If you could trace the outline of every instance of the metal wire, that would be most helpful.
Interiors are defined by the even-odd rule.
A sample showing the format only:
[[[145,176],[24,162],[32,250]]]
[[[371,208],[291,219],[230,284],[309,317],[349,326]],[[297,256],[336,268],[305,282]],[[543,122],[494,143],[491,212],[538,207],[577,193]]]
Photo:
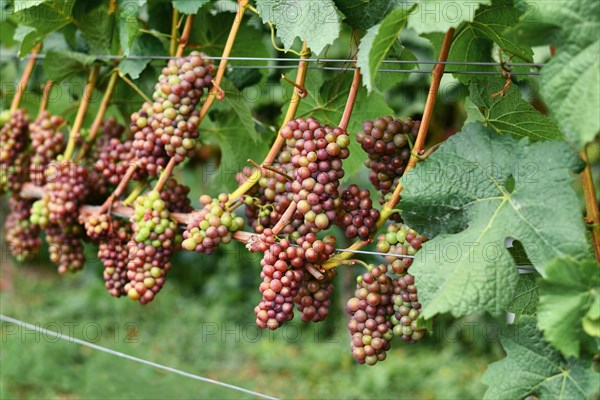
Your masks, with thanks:
[[[383,60],[382,63],[397,64],[424,64],[435,65],[439,64],[444,65],[465,65],[488,66],[495,66],[500,67],[502,64],[498,62],[486,62],[436,61],[422,60],[424,61],[414,60]],[[216,60],[226,59],[229,61],[261,61],[284,62],[297,63],[300,59],[277,57],[230,57],[206,56],[205,59]],[[178,57],[170,56],[140,56],[132,55],[128,56],[120,55],[96,55],[96,59],[112,60],[131,59],[151,59],[162,60],[175,59]],[[349,63],[353,60],[343,59],[317,58],[308,58],[303,60],[307,62],[326,63]],[[503,64],[505,67],[531,67],[540,68],[546,65],[543,63],[514,63],[508,62]],[[29,54],[22,58],[26,59],[32,58],[41,59],[46,58],[46,54],[41,54],[33,55]],[[13,59],[19,56],[15,53],[0,56],[0,59],[5,58],[9,58]]]
[[[103,352],[153,367],[171,372],[185,377],[216,385],[265,399],[278,400],[277,398],[233,385],[189,373],[136,357],[107,348],[76,338],[66,335],[34,325],[9,317],[0,314],[0,320],[17,325],[23,328],[35,331],[45,335],[50,336],[73,343],[76,343]]]

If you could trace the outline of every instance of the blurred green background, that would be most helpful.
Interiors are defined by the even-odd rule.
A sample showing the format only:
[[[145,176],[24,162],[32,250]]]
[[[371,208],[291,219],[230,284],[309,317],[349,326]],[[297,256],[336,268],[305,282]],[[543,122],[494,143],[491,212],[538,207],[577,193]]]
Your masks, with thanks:
[[[332,314],[324,324],[304,324],[297,318],[275,332],[257,330],[255,326],[253,308],[259,300],[259,262],[238,244],[213,258],[187,253],[178,254],[168,282],[156,301],[144,307],[125,298],[115,299],[104,290],[100,264],[90,263],[82,273],[63,277],[57,275],[53,266],[42,262],[39,266],[20,265],[3,258],[0,280],[0,297],[2,314],[98,344],[112,349],[188,372],[278,397],[302,399],[329,398],[385,398],[452,399],[481,398],[485,389],[480,378],[488,363],[503,356],[496,339],[497,325],[491,320],[472,318],[453,322],[437,319],[433,335],[416,345],[409,345],[396,339],[387,359],[373,367],[357,364],[351,356],[342,299],[349,298],[355,271],[347,268],[338,274]],[[0,395],[1,399],[148,398],[253,398],[243,393],[190,379],[28,330],[3,322],[0,358]],[[89,245],[87,253],[93,258],[94,247]]]

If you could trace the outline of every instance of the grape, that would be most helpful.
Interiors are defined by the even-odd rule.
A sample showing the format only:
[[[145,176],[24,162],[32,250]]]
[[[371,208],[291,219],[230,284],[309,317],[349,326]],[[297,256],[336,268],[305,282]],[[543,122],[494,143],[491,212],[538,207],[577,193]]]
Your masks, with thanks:
[[[392,280],[387,274],[387,265],[370,265],[367,272],[358,277],[355,296],[347,302],[346,310],[350,316],[348,328],[352,338],[352,353],[355,359],[361,364],[373,365],[386,358],[386,352],[390,347],[390,342],[393,338],[392,325],[390,319],[394,314],[392,298],[394,289]]]
[[[9,199],[10,211],[6,219],[5,226],[6,233],[5,240],[10,246],[11,253],[18,261],[31,260],[37,254],[41,245],[41,239],[39,238],[40,230],[39,225],[31,223],[30,219],[33,200],[23,198],[17,195],[14,195]]]
[[[256,316],[256,323],[258,327],[274,330],[281,326],[284,322],[293,319],[294,298],[297,294],[299,287],[304,275],[304,270],[290,268],[296,258],[303,262],[299,256],[297,248],[291,247],[289,241],[284,239],[277,243],[273,236],[266,236],[266,240],[269,245],[261,261],[262,270],[261,274],[262,282],[259,288],[262,295],[262,300],[254,309]]]
[[[29,172],[29,154],[24,152],[17,155],[14,164],[0,163],[0,195],[4,194],[7,190],[13,193],[18,193],[21,189],[22,185],[28,180]]]
[[[363,240],[368,239],[377,229],[376,224],[380,216],[380,212],[373,207],[369,191],[365,189],[361,190],[357,185],[352,184],[346,190],[342,192],[342,207],[335,224],[345,229],[346,238],[353,239],[357,237]]]
[[[405,341],[409,343],[415,343],[425,335],[426,330],[418,327],[417,322],[420,313],[421,305],[418,301],[417,289],[414,283],[414,277],[407,272],[394,281],[394,292],[393,299],[395,315],[390,319],[394,326],[393,331],[395,335],[400,337]]]
[[[102,175],[103,178],[107,179],[110,184],[116,185],[123,180],[130,166],[135,163],[135,152],[133,148],[133,143],[131,140],[122,142],[118,139],[112,138],[103,145],[98,148],[98,160],[95,164],[95,170]],[[138,168],[134,173],[132,179],[139,181],[146,177],[145,170]]]
[[[0,130],[0,142],[2,145],[0,148],[0,164],[13,165],[17,159],[18,155],[22,153],[25,149],[27,144],[28,127],[27,114],[26,110],[22,109],[18,109],[12,113],[9,121],[4,124]]]
[[[141,196],[136,199],[135,212],[132,218],[133,226],[133,235],[127,246],[130,252],[127,268],[127,277],[128,281],[124,288],[129,298],[140,303],[145,304],[153,300],[164,284],[166,275],[171,266],[169,259],[171,255],[178,247],[181,242],[181,238],[176,221],[172,218],[165,202],[160,197],[160,193],[152,191],[146,196]]]
[[[168,210],[172,212],[183,213],[188,213],[192,212],[191,202],[188,196],[190,189],[189,187],[178,183],[174,178],[169,178],[165,184],[160,194],[161,198],[165,203]]]
[[[179,163],[194,154],[198,135],[197,129],[200,123],[199,112],[195,109],[204,94],[205,89],[211,85],[213,68],[211,62],[201,53],[193,52],[189,57],[169,60],[168,65],[163,69],[155,88],[153,95],[153,103],[145,103],[140,111],[131,115],[131,131],[134,136],[133,147],[136,153],[136,158],[142,168],[147,170],[150,175],[156,176],[160,167],[164,167],[167,157],[174,158]]]
[[[184,239],[182,246],[184,249],[206,254],[212,254],[218,247],[220,243],[226,244],[231,242],[233,233],[243,228],[244,222],[243,218],[235,216],[233,212],[229,211],[227,206],[228,194],[222,194],[214,199],[207,195],[201,196],[200,201],[203,206],[201,210],[192,213],[192,222],[188,224],[187,228],[183,234]]]
[[[364,163],[370,170],[369,178],[372,184],[384,195],[391,192],[403,174],[411,154],[411,144],[416,138],[420,122],[409,119],[395,119],[390,116],[378,118],[374,121],[364,121],[362,130],[357,135],[357,140],[361,145],[362,149],[368,154],[368,160]]]
[[[113,228],[113,223],[111,215],[106,213],[102,214],[93,213],[89,215],[79,214],[79,222],[84,224],[86,235],[91,239],[97,242],[101,240],[105,240],[110,234]]]
[[[380,234],[378,238],[377,249],[379,252],[399,255],[405,255],[414,256],[417,251],[421,249],[422,245],[428,239],[415,231],[404,224],[389,224],[386,234]],[[400,275],[404,274],[413,263],[413,258],[398,257],[392,256],[385,257],[394,273]]]
[[[112,296],[119,297],[127,295],[125,287],[128,282],[127,273],[127,264],[129,260],[129,249],[127,245],[130,239],[131,231],[127,225],[122,224],[115,220],[111,234],[99,245],[98,256],[104,266],[103,277],[105,281],[105,287]]]
[[[339,180],[343,177],[342,160],[349,156],[349,140],[348,133],[342,129],[323,126],[314,118],[305,119],[299,118],[289,122],[280,132],[281,137],[286,140],[286,148],[279,157],[289,159],[294,169],[293,182],[286,182],[286,191],[293,193],[293,201],[298,205],[294,218],[301,223],[292,221],[291,227],[303,235],[309,232],[316,232],[329,228],[337,216],[337,211],[341,205],[338,192]]]
[[[58,266],[58,273],[63,274],[69,271],[76,271],[82,269],[85,262],[84,249],[81,240],[83,233],[80,226],[75,224],[73,225],[60,226],[52,224],[45,229],[46,237],[49,246],[50,260]]]
[[[45,111],[32,123],[28,126],[31,139],[31,145],[34,151],[29,168],[29,177],[31,182],[39,186],[43,186],[46,182],[46,175],[48,164],[63,152],[65,145],[63,135],[59,128],[64,125],[65,121],[61,116],[52,116],[49,112]]]
[[[49,196],[48,208],[49,210],[49,221],[54,224],[65,226],[77,224],[78,212],[79,207],[84,204],[85,199],[89,192],[87,177],[87,168],[69,161],[54,164],[51,172],[49,169],[48,182],[44,187],[45,191]]]
[[[334,287],[331,282],[336,275],[335,269],[331,269],[326,272],[323,280],[318,280],[309,273],[305,273],[297,294],[294,299],[298,309],[301,313],[302,320],[306,322],[318,322],[323,320],[327,317]]]

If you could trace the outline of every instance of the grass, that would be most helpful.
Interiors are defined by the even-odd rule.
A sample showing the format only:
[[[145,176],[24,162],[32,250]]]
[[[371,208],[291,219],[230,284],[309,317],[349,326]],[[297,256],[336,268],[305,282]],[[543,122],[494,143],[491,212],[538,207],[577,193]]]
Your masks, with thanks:
[[[276,332],[259,331],[253,324],[253,310],[258,294],[246,291],[221,302],[216,290],[192,291],[185,280],[171,279],[154,302],[144,307],[127,299],[116,299],[105,293],[98,268],[89,268],[79,275],[60,277],[49,269],[4,263],[2,269],[2,291],[0,295],[2,314],[91,341],[102,346],[189,372],[281,398],[308,399],[360,399],[364,398],[395,399],[458,399],[481,398],[485,389],[479,378],[489,362],[496,358],[487,348],[475,353],[461,341],[441,341],[434,338],[413,346],[396,342],[386,361],[373,367],[357,365],[350,354],[348,338],[341,317],[328,325],[307,325],[294,321]],[[252,398],[248,395],[145,366],[75,344],[61,341],[3,323],[0,359],[0,399],[144,398],[149,399],[210,398],[229,399]],[[223,280],[222,274],[210,278]]]

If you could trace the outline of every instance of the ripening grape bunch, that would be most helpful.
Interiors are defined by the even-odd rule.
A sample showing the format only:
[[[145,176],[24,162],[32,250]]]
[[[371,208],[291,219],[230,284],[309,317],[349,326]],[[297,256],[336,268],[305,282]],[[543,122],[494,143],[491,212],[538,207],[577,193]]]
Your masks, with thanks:
[[[93,125],[98,129],[83,140],[64,117],[42,109],[33,121],[23,109],[2,114],[0,133],[3,145],[0,161],[3,172],[25,167],[25,174],[3,173],[1,190],[11,192],[9,213],[5,227],[7,239],[14,244],[12,253],[18,261],[35,257],[44,235],[49,245],[50,259],[61,274],[81,270],[86,263],[84,246],[89,241],[98,247],[97,256],[102,265],[101,274],[108,294],[146,304],[154,301],[166,283],[173,254],[184,250],[210,255],[234,241],[244,242],[249,250],[260,253],[260,299],[254,309],[257,327],[275,330],[297,316],[305,323],[322,323],[338,303],[335,298],[336,266],[358,263],[339,256],[334,232],[342,233],[346,239],[369,243],[393,212],[381,208],[374,196],[389,196],[408,164],[419,123],[408,119],[381,118],[365,122],[355,138],[364,152],[356,156],[365,158],[372,189],[343,182],[353,136],[345,127],[327,125],[310,116],[291,119],[278,131],[274,156],[265,166],[245,167],[236,176],[240,191],[200,196],[197,209],[190,198],[191,189],[173,173],[175,166],[203,152],[197,140],[202,117],[198,109],[208,89],[215,88],[213,64],[204,53],[193,52],[187,56],[170,59],[162,69],[150,98],[124,122],[114,116],[99,116]],[[413,258],[427,239],[405,225],[392,224],[378,237],[377,252],[387,254],[384,264],[372,264],[358,277],[354,296],[345,303],[353,357],[361,364],[373,365],[385,359],[395,337],[412,344],[427,334],[419,323],[420,306],[415,278],[408,272]]]

